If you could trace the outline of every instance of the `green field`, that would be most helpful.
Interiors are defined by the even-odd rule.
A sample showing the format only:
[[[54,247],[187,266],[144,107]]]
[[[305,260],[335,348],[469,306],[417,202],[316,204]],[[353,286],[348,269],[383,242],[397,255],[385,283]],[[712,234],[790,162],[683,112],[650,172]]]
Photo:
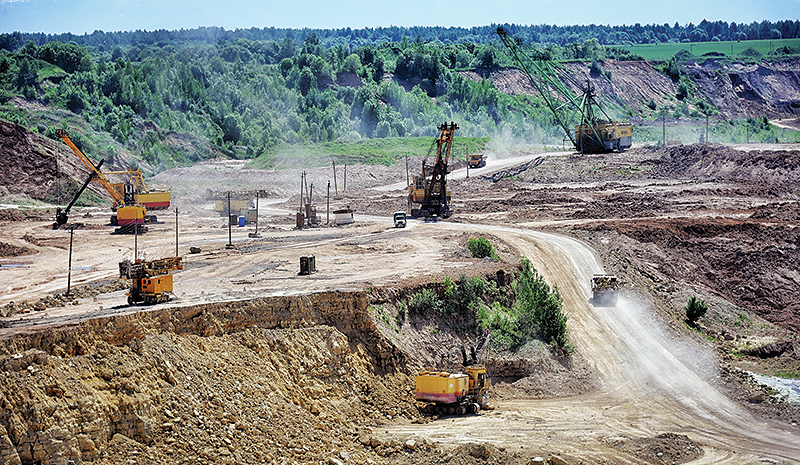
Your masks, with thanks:
[[[759,40],[716,42],[682,43],[669,43],[623,46],[619,47],[652,61],[666,61],[681,50],[685,50],[697,56],[712,52],[721,53],[729,57],[738,55],[749,48],[755,49],[763,54],[768,55],[778,49],[785,47],[792,49],[800,50],[800,39],[777,39],[773,40]]]
[[[388,137],[390,138],[366,139],[350,142],[339,141],[311,144],[284,144],[254,159],[250,166],[254,168],[270,168],[279,169],[297,166],[327,166],[333,159],[339,163],[355,164],[354,163],[391,165],[407,156],[436,156],[435,137]],[[451,158],[465,159],[467,151],[471,153],[482,152],[490,138],[456,137],[451,150]]]

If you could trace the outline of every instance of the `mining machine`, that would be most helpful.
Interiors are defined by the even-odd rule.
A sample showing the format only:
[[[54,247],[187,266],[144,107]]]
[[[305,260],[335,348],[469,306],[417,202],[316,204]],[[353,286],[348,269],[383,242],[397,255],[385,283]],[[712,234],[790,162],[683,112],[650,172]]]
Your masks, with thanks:
[[[486,371],[485,361],[491,336],[490,330],[486,330],[480,338],[476,347],[471,347],[469,356],[464,346],[461,348],[462,362],[463,368],[457,372],[426,370],[420,371],[416,378],[416,400],[428,402],[422,411],[431,414],[454,414],[463,415],[467,413],[476,413],[482,409],[487,408],[491,383]]]
[[[421,208],[410,208],[412,217],[435,217],[448,218],[453,213],[449,206],[450,194],[446,187],[446,181],[447,169],[455,131],[459,128],[455,122],[438,125],[439,134],[431,147],[435,144],[437,148],[437,155],[434,165],[430,167],[423,163],[421,176],[414,176],[408,191],[409,207],[413,203],[419,203]]]
[[[521,41],[510,36],[503,27],[497,27],[497,33],[521,69],[529,78],[532,84],[537,90],[561,127],[577,152],[590,154],[624,150],[632,145],[632,124],[625,122],[614,122],[604,111],[596,98],[595,88],[589,80],[582,84],[572,75],[553,61],[542,51],[531,48],[523,49]],[[572,87],[582,89],[581,94],[577,95],[564,83],[570,83]]]
[[[617,277],[614,275],[598,274],[594,274],[591,281],[592,291],[592,301],[593,305],[611,307],[616,306],[618,301],[620,291]]]
[[[131,280],[131,285],[127,301],[130,306],[138,303],[151,304],[164,302],[170,299],[173,289],[173,281],[171,271],[183,269],[180,257],[170,257],[162,259],[147,261],[136,259],[133,263],[127,259],[119,263],[120,277]]]
[[[113,199],[111,225],[120,226],[114,232],[115,234],[136,233],[140,234],[147,231],[145,224],[148,220],[146,207],[136,200],[134,189],[117,189],[99,169],[103,162],[102,161],[96,165],[72,142],[66,131],[60,129],[56,131],[56,135],[64,141],[90,172],[89,182],[99,182]],[[68,210],[75,203],[76,197],[64,212],[57,208],[56,225],[65,224],[68,220]],[[83,191],[84,186],[79,193]]]

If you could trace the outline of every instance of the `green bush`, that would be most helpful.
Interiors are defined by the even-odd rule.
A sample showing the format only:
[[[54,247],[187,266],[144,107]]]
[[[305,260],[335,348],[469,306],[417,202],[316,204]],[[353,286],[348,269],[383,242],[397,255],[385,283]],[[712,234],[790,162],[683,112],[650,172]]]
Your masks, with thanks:
[[[413,295],[411,299],[408,303],[408,311],[412,314],[425,314],[432,311],[440,314],[444,308],[444,305],[442,301],[432,289],[424,289]]]
[[[479,330],[491,329],[495,343],[507,349],[515,350],[531,340],[538,338],[545,342],[559,347],[569,355],[575,350],[569,340],[566,324],[567,316],[562,312],[563,300],[556,287],[551,288],[532,266],[529,260],[522,257],[522,270],[512,284],[517,300],[510,308],[503,306],[497,301],[491,307],[485,306],[478,308],[477,317]]]
[[[692,295],[689,300],[687,304],[684,308],[687,318],[690,323],[694,323],[700,318],[704,316],[708,310],[708,307],[704,300],[699,299],[696,295]]]
[[[551,289],[544,279],[531,264],[528,259],[523,258],[521,271],[518,279],[515,283],[515,289],[517,296],[517,301],[515,308],[519,320],[521,335],[528,339],[535,335],[540,337],[544,341],[564,348],[568,348],[568,331],[566,326],[567,316],[562,312],[563,300],[556,286]]]
[[[482,237],[478,238],[470,238],[467,243],[467,248],[471,254],[475,258],[483,258],[490,257],[488,258],[498,259],[498,257],[489,241]]]

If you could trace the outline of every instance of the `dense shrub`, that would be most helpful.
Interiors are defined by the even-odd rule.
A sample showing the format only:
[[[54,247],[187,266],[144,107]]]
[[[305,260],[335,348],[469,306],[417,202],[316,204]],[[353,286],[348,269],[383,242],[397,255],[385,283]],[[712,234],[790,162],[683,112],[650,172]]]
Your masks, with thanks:
[[[480,238],[470,238],[467,243],[467,248],[471,254],[475,258],[487,258],[499,259],[495,252],[490,242],[481,236]]]

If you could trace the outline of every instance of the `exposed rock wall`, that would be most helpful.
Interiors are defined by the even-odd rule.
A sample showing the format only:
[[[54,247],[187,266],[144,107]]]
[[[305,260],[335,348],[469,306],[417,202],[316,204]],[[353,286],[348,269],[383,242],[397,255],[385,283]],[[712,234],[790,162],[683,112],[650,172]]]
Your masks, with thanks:
[[[359,444],[355,425],[362,419],[417,415],[413,399],[413,380],[404,372],[405,356],[379,334],[367,311],[366,294],[333,292],[306,296],[265,298],[251,301],[172,308],[89,321],[79,326],[0,340],[0,464],[64,464],[68,459],[78,463],[127,463],[133,453],[135,463],[268,462],[280,456],[318,463],[323,461],[330,448],[316,446],[338,442],[342,451],[352,445],[354,454],[367,454]]]

